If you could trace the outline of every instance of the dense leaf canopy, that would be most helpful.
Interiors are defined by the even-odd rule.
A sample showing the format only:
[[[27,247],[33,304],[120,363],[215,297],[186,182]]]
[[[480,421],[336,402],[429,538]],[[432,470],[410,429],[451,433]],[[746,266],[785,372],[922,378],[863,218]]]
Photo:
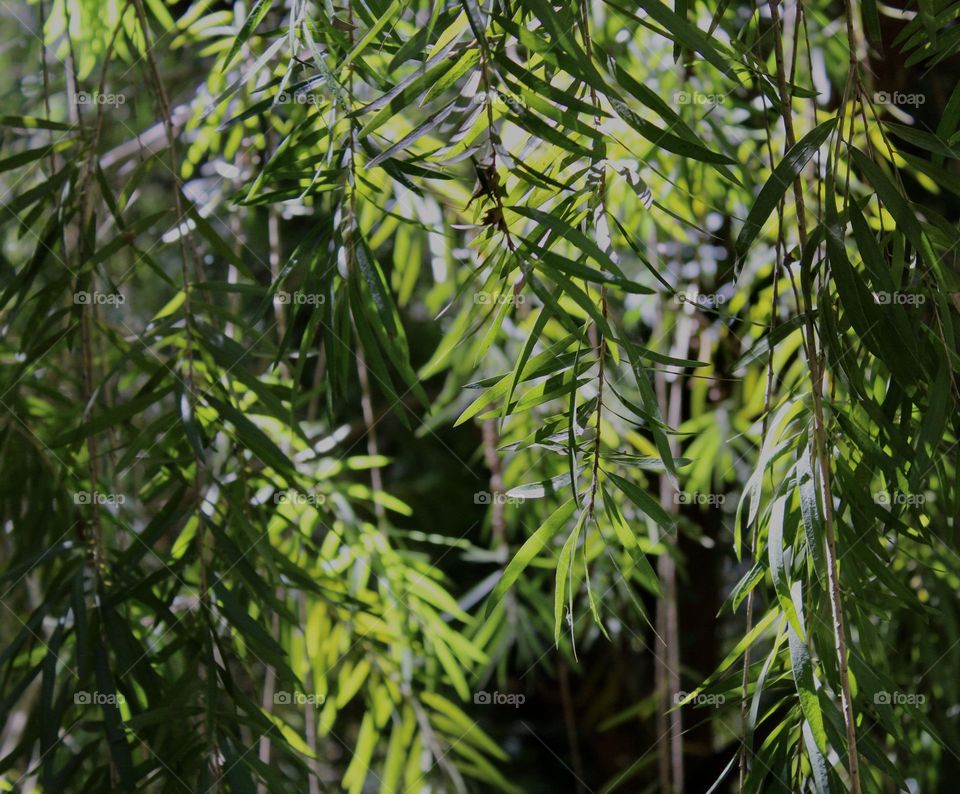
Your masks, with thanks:
[[[933,792],[953,790],[960,774],[959,419],[960,5],[944,1],[902,4],[568,0],[298,0],[219,3],[208,0],[11,0],[2,4],[0,156],[0,545],[0,790],[31,792],[401,792],[542,791]]]

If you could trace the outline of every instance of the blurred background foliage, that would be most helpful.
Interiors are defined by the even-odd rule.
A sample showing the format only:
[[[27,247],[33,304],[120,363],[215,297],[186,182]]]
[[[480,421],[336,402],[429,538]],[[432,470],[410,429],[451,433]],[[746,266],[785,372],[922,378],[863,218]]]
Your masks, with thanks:
[[[5,0],[1,19],[0,504],[3,519],[0,630],[0,788],[11,791],[381,791],[952,791],[960,769],[957,432],[960,5],[949,2],[730,2],[563,0],[165,2],[161,0]]]

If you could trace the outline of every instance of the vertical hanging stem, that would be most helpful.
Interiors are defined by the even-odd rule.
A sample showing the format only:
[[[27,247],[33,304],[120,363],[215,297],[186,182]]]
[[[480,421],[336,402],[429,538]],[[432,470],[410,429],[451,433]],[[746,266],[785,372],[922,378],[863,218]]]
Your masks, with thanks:
[[[261,705],[264,712],[270,714],[273,709],[277,678],[275,668],[269,664],[266,669]],[[258,757],[261,763],[268,767],[270,762],[271,750],[270,732],[268,731],[260,736],[258,744]],[[279,641],[280,618],[279,613],[274,612],[271,629],[271,635],[274,639]],[[257,787],[258,794],[267,794],[266,785],[260,780]],[[278,598],[283,595],[282,590],[278,589]]]
[[[271,205],[268,211],[268,221],[267,225],[269,253],[269,264],[271,275],[271,281],[275,284],[280,275],[281,247],[279,229],[279,218],[275,207]],[[284,338],[286,330],[286,318],[284,304],[278,290],[274,295],[274,314],[280,340]],[[284,363],[282,367],[286,368]]]
[[[575,789],[577,794],[581,794],[586,790],[583,782],[584,772],[582,757],[579,745],[576,717],[573,705],[573,701],[569,683],[569,670],[566,661],[561,661],[558,668],[558,674],[563,711],[571,762],[576,780]]]
[[[197,402],[193,341],[195,325],[191,304],[191,270],[187,247],[188,238],[192,257],[192,278],[196,281],[203,280],[199,252],[189,234],[182,197],[182,184],[171,107],[153,53],[149,27],[142,0],[133,0],[139,24],[144,40],[144,59],[158,106],[169,151],[169,166],[174,182],[174,199],[181,266],[181,277],[184,296],[186,379],[187,394],[192,420],[196,422]],[[208,646],[204,655],[208,661],[205,684],[212,689],[210,678],[213,657],[213,629],[209,622],[209,598],[208,561],[211,554],[202,507],[203,503],[203,473],[204,463],[199,453],[195,450],[193,486],[196,503],[198,523],[195,542],[198,556],[200,587],[198,602],[198,613],[208,624]],[[206,717],[200,722],[203,739],[210,754],[210,765],[215,779],[209,790],[220,790],[222,783],[221,756],[217,746],[216,728],[213,704],[206,701],[204,710]]]
[[[497,451],[498,445],[498,434],[495,420],[487,419],[482,422],[482,437],[485,462],[490,474],[488,486],[492,497],[491,516],[491,528],[494,548],[499,552],[504,547],[505,539],[504,502],[498,496],[503,493],[504,487],[501,462]]]
[[[379,446],[375,427],[376,421],[373,409],[371,389],[364,351],[359,335],[355,331],[356,347],[356,356],[358,364],[358,375],[361,391],[361,406],[366,438],[367,454],[373,458],[379,456]],[[371,488],[378,493],[383,491],[382,473],[378,464],[370,467]],[[381,502],[375,499],[373,503],[375,515],[380,529],[384,529],[386,520],[385,508]]]
[[[357,131],[354,117],[349,117],[348,142],[349,163],[344,234],[344,242],[349,277],[353,279],[356,275],[355,235],[358,230],[356,203],[357,181],[356,177]],[[364,349],[354,322],[354,332],[359,383],[361,391],[361,406],[365,431],[367,452],[372,458],[379,454],[370,384]],[[355,20],[352,1],[348,0],[346,7],[348,15],[348,45],[352,49],[354,42]],[[370,467],[371,488],[378,493],[383,491],[382,473],[378,464]],[[383,505],[375,498],[373,505],[379,528],[385,529],[386,515]],[[352,110],[354,101],[354,73],[352,63],[348,68],[348,100]]]
[[[600,455],[601,451],[601,424],[603,405],[604,371],[606,348],[603,329],[594,325],[591,330],[591,337],[597,352],[597,383],[596,434],[594,445],[588,513],[590,519],[594,518],[595,501],[598,484]],[[594,169],[600,166],[600,176],[596,193],[592,200],[591,207],[596,217],[604,212],[605,170],[595,147],[591,168]],[[590,32],[588,4],[587,0],[580,0],[580,21],[585,51],[588,59],[592,60],[592,40]],[[594,124],[597,129],[601,129],[600,103],[595,89],[591,86],[589,90],[592,105],[596,111],[594,118]],[[603,284],[600,291],[600,307],[603,320],[607,320],[608,314],[607,291]]]
[[[89,531],[84,533],[91,565],[99,583],[106,571],[105,548],[101,518],[101,508],[97,496],[100,479],[99,467],[100,463],[99,438],[98,433],[90,433],[86,442],[89,461],[89,473],[91,492],[90,508],[91,516]],[[91,208],[87,187],[87,177],[91,162],[89,158],[82,163],[78,176],[76,194],[77,206],[75,227],[70,227],[66,232],[64,256],[69,259],[69,250],[77,251],[77,279],[88,255],[84,231],[90,216]],[[92,329],[94,321],[94,302],[91,300],[81,307],[80,333],[81,337],[81,358],[84,411],[89,410],[95,391],[94,366],[92,348]],[[80,127],[72,42],[71,41],[67,86],[69,114],[72,123]],[[91,273],[90,292],[95,292],[95,281]],[[94,141],[91,152],[97,149]]]
[[[279,215],[274,204],[270,205],[267,210],[268,261],[270,272],[271,283],[276,285],[281,271],[282,245],[280,236]],[[262,700],[262,710],[269,715],[273,709],[277,678],[276,669],[269,664],[266,668]],[[278,290],[274,290],[273,303],[274,315],[279,340],[284,340],[286,329],[286,321],[285,306]],[[271,733],[268,731],[261,736],[259,742],[259,760],[265,765],[269,765],[272,749]],[[275,641],[280,641],[280,613],[274,612],[271,631]],[[268,151],[273,148],[272,128],[268,127],[265,135]],[[285,589],[279,586],[275,592],[278,602],[283,602],[286,597]],[[279,365],[280,372],[287,378],[290,374],[286,362],[282,360]],[[261,781],[258,785],[258,794],[268,794],[265,784]],[[285,438],[281,446],[285,452],[292,453],[289,442]],[[308,702],[305,707],[307,713],[312,715],[313,706]],[[290,421],[292,425],[296,420],[291,409]],[[268,152],[264,152],[265,160]]]
[[[751,662],[750,645],[744,649],[741,695],[741,721],[744,732],[743,742],[740,754],[738,791],[742,794],[745,789],[745,780],[747,768],[747,755],[750,750],[747,730],[748,718],[748,699],[749,670]],[[777,261],[775,266],[771,302],[771,316],[769,330],[770,335],[775,331],[779,299],[779,284],[784,244],[783,231],[783,202],[778,205],[778,228]],[[770,406],[772,397],[774,376],[772,353],[767,361],[763,416],[761,427],[761,440],[765,438],[768,430]],[[746,601],[746,634],[750,632],[753,626],[753,619],[756,588],[751,588]],[[755,522],[751,532],[750,560],[756,562],[757,526]]]
[[[597,405],[595,415],[596,420],[590,491],[588,505],[588,515],[590,519],[594,519],[595,502],[599,479],[599,468],[601,449],[601,424],[603,405],[604,376],[606,345],[602,330],[597,329],[595,325],[592,329],[597,353]],[[608,309],[606,295],[606,286],[601,288],[601,310],[604,321],[608,315]]]
[[[844,615],[841,598],[835,536],[830,464],[827,455],[827,438],[822,401],[823,375],[818,356],[815,330],[811,312],[812,295],[803,292],[804,305],[801,309],[805,319],[806,350],[811,377],[814,412],[814,450],[813,471],[819,468],[823,503],[826,546],[828,585],[841,690],[841,704],[847,737],[848,761],[851,790],[854,794],[861,792],[856,732],[847,656]],[[792,148],[796,142],[791,110],[791,96],[787,84],[782,42],[780,36],[781,25],[776,0],[768,0],[774,32],[773,36],[782,116],[785,129],[786,148]],[[799,175],[792,182],[801,250],[805,251],[808,243],[802,181]]]
[[[738,792],[744,794],[748,761],[748,755],[751,751],[751,733],[748,729],[749,700],[748,696],[749,672],[751,661],[751,648],[748,644],[744,651],[741,696],[741,723],[744,734],[740,754]],[[777,206],[778,232],[772,291],[770,324],[768,333],[772,335],[777,325],[779,305],[779,283],[784,264],[785,239],[784,234],[784,218],[785,200],[781,199]],[[769,355],[767,360],[763,415],[761,426],[761,445],[768,431],[770,406],[772,401],[774,384],[773,355]],[[766,98],[761,92],[761,97],[766,135],[766,145],[771,171],[775,168],[776,164],[772,141],[772,135],[767,114]],[[745,634],[749,634],[753,627],[753,619],[756,595],[755,587],[750,589],[746,602]],[[754,522],[751,532],[750,551],[750,561],[756,562],[757,526]],[[794,289],[798,306],[799,296]]]
[[[663,596],[657,603],[657,652],[656,657],[658,694],[660,698],[661,711],[666,712],[676,704],[680,690],[679,616],[678,612],[676,563],[671,550],[658,556],[657,571],[663,590]],[[677,708],[665,715],[664,722],[669,722],[669,741],[660,758],[661,778],[661,790],[667,794],[684,791],[683,742],[682,713]],[[657,371],[655,375],[655,386],[661,413],[670,428],[674,428],[682,422],[682,381],[678,373],[667,390],[664,373]],[[665,471],[660,477],[660,501],[665,510],[673,516],[679,511],[673,495],[673,484]],[[677,459],[679,452],[675,438],[671,437],[669,443],[671,456]],[[663,537],[664,544],[671,549],[676,548],[676,538]],[[682,358],[687,356],[686,345],[677,355]]]
[[[670,705],[668,671],[662,657],[665,651],[663,638],[667,635],[666,612],[663,605],[668,589],[664,585],[664,594],[657,602],[655,625],[655,646],[657,650],[655,654],[654,686],[657,705],[656,712],[656,726],[658,761],[658,775],[661,794],[671,794],[671,742],[668,735],[671,730],[669,709]],[[665,565],[660,560],[667,555],[662,555],[658,558],[657,573],[659,581],[666,582],[667,572]]]

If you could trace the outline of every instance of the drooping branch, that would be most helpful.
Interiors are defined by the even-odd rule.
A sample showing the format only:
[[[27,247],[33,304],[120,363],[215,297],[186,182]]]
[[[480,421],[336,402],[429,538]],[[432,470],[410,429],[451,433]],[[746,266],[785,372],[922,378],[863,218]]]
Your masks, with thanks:
[[[812,297],[805,289],[802,294],[806,349],[812,387],[811,392],[814,410],[814,459],[811,466],[815,473],[819,467],[823,504],[828,586],[841,690],[841,703],[848,745],[848,761],[851,790],[856,794],[861,792],[856,727],[847,657],[844,617],[841,594],[834,522],[830,464],[827,451],[828,433],[825,424],[823,406],[823,374],[818,357],[816,334],[812,311]],[[792,96],[787,83],[782,42],[780,35],[780,19],[776,0],[767,0],[774,31],[773,36],[779,96],[787,149],[796,145],[791,103]],[[793,181],[793,191],[801,250],[806,251],[809,242],[807,232],[802,180],[799,173]]]

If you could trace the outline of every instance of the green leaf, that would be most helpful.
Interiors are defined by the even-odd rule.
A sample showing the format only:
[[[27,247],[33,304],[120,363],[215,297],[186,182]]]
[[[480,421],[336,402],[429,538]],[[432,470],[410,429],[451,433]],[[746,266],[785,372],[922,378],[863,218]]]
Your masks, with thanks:
[[[295,472],[296,468],[290,460],[268,436],[242,413],[226,402],[222,402],[208,394],[204,398],[217,412],[222,418],[234,426],[238,440],[264,463],[279,473],[290,472]]]
[[[524,543],[506,567],[499,581],[490,598],[490,602],[494,604],[498,603],[520,575],[563,527],[572,514],[576,505],[572,498],[561,505]]]
[[[881,201],[918,251],[922,253],[928,265],[936,268],[938,261],[916,215],[900,192],[876,164],[866,154],[851,145],[850,152],[856,164],[870,181]]]
[[[657,0],[639,0],[638,5],[655,21],[660,24],[670,38],[687,49],[698,52],[724,75],[739,83],[739,80],[731,66],[733,58],[719,47],[714,38],[708,36],[698,28]],[[642,23],[647,24],[643,18],[628,9],[608,0],[608,4]]]
[[[827,739],[814,680],[813,668],[807,645],[800,635],[796,633],[791,625],[788,630],[791,662],[791,670],[806,723],[810,727],[816,747],[822,755],[827,753]],[[797,591],[799,591],[799,583],[797,583]]]
[[[725,155],[711,151],[698,143],[671,134],[669,130],[662,130],[655,125],[643,119],[631,110],[624,102],[612,99],[611,103],[618,115],[653,145],[667,150],[679,155],[711,164],[729,165],[737,162]]]
[[[749,212],[736,241],[736,249],[738,260],[742,261],[750,247],[776,206],[809,161],[831,134],[836,126],[838,119],[832,118],[818,125],[791,148],[773,171],[762,188]]]
[[[787,518],[786,508],[788,496],[780,496],[774,500],[771,510],[768,528],[768,554],[771,573],[779,604],[787,617],[792,629],[801,638],[806,636],[791,595],[791,577],[785,563],[785,554],[788,550],[792,552],[792,548],[785,540],[785,526]]]
[[[669,533],[674,533],[676,529],[676,523],[655,498],[641,488],[613,473],[606,472],[606,476],[646,515],[652,519],[662,528]]]
[[[234,40],[232,46],[223,62],[222,68],[225,72],[230,65],[250,36],[269,11],[272,5],[272,0],[257,0],[257,2],[250,12],[240,30]]]
[[[579,518],[573,530],[562,547],[557,563],[554,605],[554,633],[555,645],[559,648],[561,629],[565,624],[563,612],[568,581],[570,578],[569,599],[567,616],[572,634],[573,616],[573,584],[572,580],[573,572],[573,562],[582,526],[586,517],[586,510],[581,510]]]
[[[802,520],[806,537],[807,551],[812,560],[815,572],[826,571],[823,555],[824,532],[819,502],[819,492],[810,462],[811,451],[809,447],[798,457],[796,469]]]

